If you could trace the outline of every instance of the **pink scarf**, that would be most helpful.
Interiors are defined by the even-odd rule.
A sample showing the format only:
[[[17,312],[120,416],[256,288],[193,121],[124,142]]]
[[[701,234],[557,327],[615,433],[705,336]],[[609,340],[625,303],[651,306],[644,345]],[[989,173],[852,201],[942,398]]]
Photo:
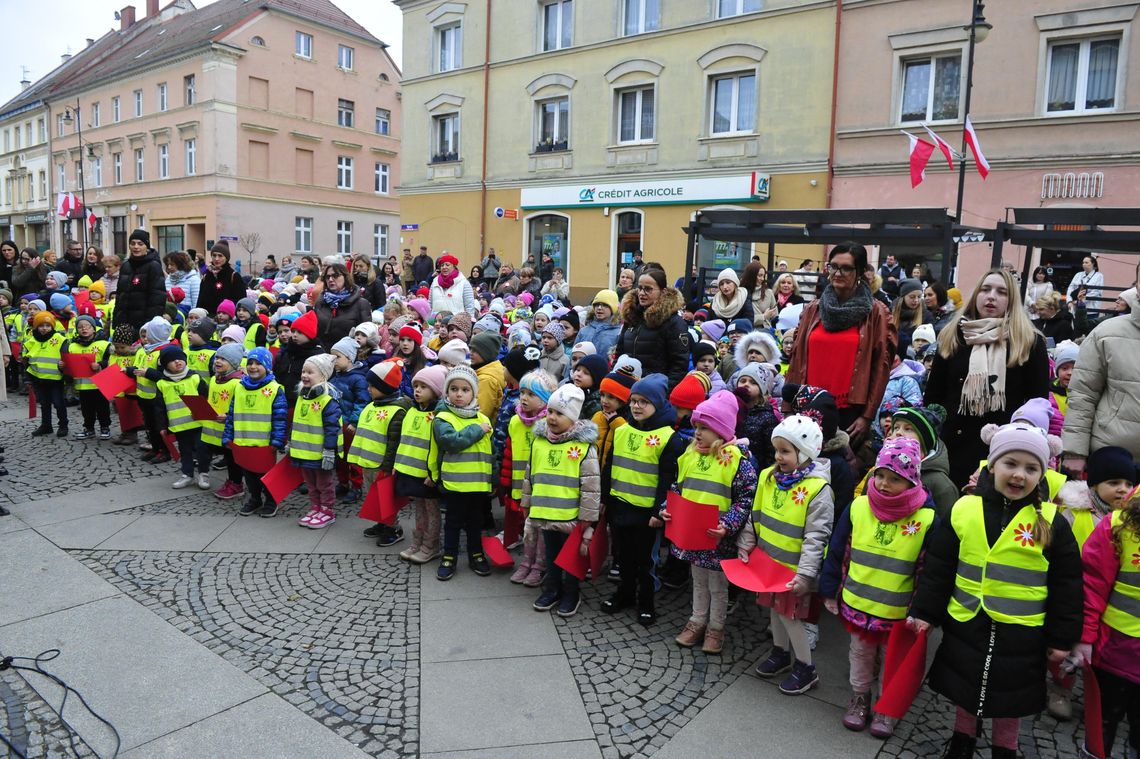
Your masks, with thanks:
[[[890,496],[881,493],[876,487],[873,476],[868,480],[867,495],[872,512],[876,519],[884,523],[891,523],[910,516],[925,504],[927,499],[926,491],[921,484],[917,485],[896,495]]]
[[[441,273],[437,276],[437,280],[440,286],[444,289],[448,289],[453,285],[459,274],[458,269],[453,269],[449,275],[445,275]]]
[[[528,415],[526,411],[522,408],[521,402],[516,402],[516,413],[523,422],[526,427],[532,427],[538,420],[546,417],[547,409],[545,406],[536,414],[532,416]]]

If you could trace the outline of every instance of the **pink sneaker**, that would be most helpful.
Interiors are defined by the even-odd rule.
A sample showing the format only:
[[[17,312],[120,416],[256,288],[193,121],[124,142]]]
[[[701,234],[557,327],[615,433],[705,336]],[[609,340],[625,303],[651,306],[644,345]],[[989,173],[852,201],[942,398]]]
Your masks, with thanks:
[[[227,480],[220,488],[214,491],[214,496],[223,500],[228,500],[240,497],[244,494],[244,487],[240,484]]]
[[[321,508],[311,519],[307,526],[313,529],[322,529],[332,524],[336,519],[335,513],[331,510],[326,508]]]
[[[312,508],[304,515],[298,519],[298,524],[303,527],[309,528],[313,528],[313,520],[321,514],[319,508]]]

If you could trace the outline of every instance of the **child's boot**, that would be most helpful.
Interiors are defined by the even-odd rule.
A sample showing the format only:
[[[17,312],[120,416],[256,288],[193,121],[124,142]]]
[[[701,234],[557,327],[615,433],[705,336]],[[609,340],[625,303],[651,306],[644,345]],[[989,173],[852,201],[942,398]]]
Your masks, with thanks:
[[[31,433],[32,437],[38,437],[52,434],[53,430],[51,423],[45,420],[40,426]]]
[[[755,668],[755,673],[762,677],[770,678],[788,671],[792,668],[792,657],[790,652],[777,646],[773,646],[769,656]]]
[[[675,642],[680,646],[690,648],[701,642],[705,633],[706,625],[688,620],[680,634],[675,638]]]
[[[1066,688],[1050,679],[1047,683],[1047,712],[1059,721],[1069,721],[1072,717],[1071,690]]]
[[[962,733],[954,732],[950,740],[946,745],[939,759],[971,759],[974,755],[977,741],[976,737]]]
[[[114,438],[112,442],[116,445],[132,446],[138,444],[137,432],[124,432]]]
[[[541,586],[545,575],[546,562],[545,549],[545,542],[540,534],[536,542],[535,555],[528,574],[522,584],[527,587],[537,587]]]
[[[724,632],[722,628],[714,628],[710,626],[705,633],[702,647],[702,651],[707,654],[720,654],[723,649]]]
[[[409,561],[416,564],[425,564],[438,558],[441,554],[440,526],[441,522],[439,512],[425,504],[424,509],[426,515],[424,525],[422,541],[419,551],[410,557]]]
[[[510,582],[517,584],[522,584],[528,577],[535,558],[537,547],[537,542],[530,544],[524,544],[523,554],[519,562],[517,567],[510,577]]]
[[[1020,755],[1016,749],[1013,749],[996,746],[991,746],[991,755],[992,759],[1019,759]]]
[[[800,695],[817,686],[819,681],[814,664],[809,664],[796,660],[793,665],[791,673],[781,682],[779,688],[780,692],[786,695]]]
[[[853,731],[860,732],[866,729],[870,712],[870,694],[866,692],[853,692],[846,711],[842,721],[844,727]]]
[[[413,555],[419,552],[423,541],[423,535],[419,528],[418,521],[416,526],[413,530],[411,544],[405,549],[399,553],[400,558],[404,560],[410,560]]]
[[[897,720],[884,714],[874,713],[871,723],[870,729],[870,733],[873,737],[884,740],[891,737],[893,735]]]

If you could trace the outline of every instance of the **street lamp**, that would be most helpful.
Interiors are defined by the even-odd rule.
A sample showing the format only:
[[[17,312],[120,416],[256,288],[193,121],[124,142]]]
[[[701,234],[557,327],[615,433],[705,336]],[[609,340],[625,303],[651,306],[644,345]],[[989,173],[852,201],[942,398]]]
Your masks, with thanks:
[[[86,215],[88,211],[85,196],[84,168],[83,151],[84,144],[82,136],[82,122],[78,97],[73,111],[69,105],[64,111],[63,120],[64,124],[76,123],[80,152],[78,178],[79,182],[80,198],[84,211],[84,215],[81,219],[81,225],[84,252],[85,256],[88,248],[87,230],[88,231]],[[87,153],[89,157],[93,157],[93,146],[87,145]]]

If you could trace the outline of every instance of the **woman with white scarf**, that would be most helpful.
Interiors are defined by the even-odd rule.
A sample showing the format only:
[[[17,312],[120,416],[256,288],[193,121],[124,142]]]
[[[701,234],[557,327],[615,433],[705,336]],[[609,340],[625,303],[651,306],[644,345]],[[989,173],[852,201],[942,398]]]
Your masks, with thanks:
[[[980,437],[982,426],[992,423],[1000,425],[1009,423],[1012,412],[1031,398],[1048,398],[1050,373],[1045,340],[1034,328],[1021,304],[1017,284],[1007,272],[995,269],[986,273],[976,286],[966,305],[938,335],[938,347],[925,392],[925,405],[937,403],[949,410],[942,435],[950,457],[950,479],[959,487],[964,486],[988,452]]]
[[[754,317],[754,311],[750,293],[740,286],[740,281],[736,271],[726,268],[720,272],[717,278],[717,291],[712,301],[711,306],[714,318],[721,320],[725,323],[726,327],[737,319],[745,319],[752,324]]]

